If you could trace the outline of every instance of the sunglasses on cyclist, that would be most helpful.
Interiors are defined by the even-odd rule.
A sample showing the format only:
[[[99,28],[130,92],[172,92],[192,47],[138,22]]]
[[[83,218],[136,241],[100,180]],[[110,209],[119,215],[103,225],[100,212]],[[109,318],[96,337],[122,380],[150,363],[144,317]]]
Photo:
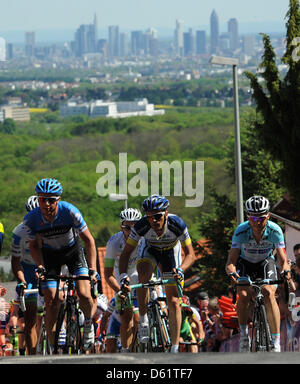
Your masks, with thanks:
[[[121,225],[121,227],[122,229],[130,231],[132,227],[128,225]]]
[[[267,216],[258,216],[260,217],[254,216],[249,216],[249,220],[250,219],[255,222],[261,222],[265,220],[266,217],[267,219]]]
[[[39,196],[38,198],[39,202],[43,203],[48,202],[50,203],[48,204],[52,204],[54,203],[58,200],[59,200],[60,197],[58,196],[53,196],[49,197],[43,196]]]
[[[147,218],[152,220],[159,221],[165,214],[165,212],[161,212],[163,213],[159,213],[151,215],[147,215]]]

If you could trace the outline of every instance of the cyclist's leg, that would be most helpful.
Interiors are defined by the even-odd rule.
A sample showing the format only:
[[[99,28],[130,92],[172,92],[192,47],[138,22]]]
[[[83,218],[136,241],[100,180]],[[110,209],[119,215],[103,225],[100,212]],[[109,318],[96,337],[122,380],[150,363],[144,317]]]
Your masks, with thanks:
[[[276,344],[280,344],[280,312],[278,304],[276,298],[276,292],[277,286],[271,285],[264,285],[263,288],[263,294],[264,294],[267,317],[273,339],[275,339]],[[262,265],[264,273],[264,278],[277,279],[277,272],[275,260],[267,258]]]
[[[37,294],[32,294],[25,298],[26,302],[26,310],[23,315],[24,315],[24,320],[25,324],[24,333],[26,343],[27,351],[29,355],[33,355],[36,353],[37,337],[36,323],[37,317]],[[31,284],[33,289],[38,287],[37,286],[35,274],[35,270],[36,266],[20,261],[24,272],[24,276],[27,284]]]
[[[248,287],[237,287],[237,294],[239,295],[239,299],[237,303],[237,311],[239,323],[243,336],[243,332],[246,326],[246,334],[248,334],[247,329],[248,324],[249,320],[250,310],[251,289]],[[245,260],[239,258],[236,266],[237,272],[241,277],[250,275],[252,271],[248,269],[250,267]]]
[[[179,299],[176,285],[171,285],[165,287],[167,302],[169,313],[170,335],[172,346],[178,346],[179,344],[179,339],[181,324],[182,316],[181,312],[180,301]]]
[[[144,259],[139,259],[137,263],[137,267],[139,282],[142,283],[146,283],[151,279],[155,266],[152,261],[148,258],[142,258]],[[146,314],[147,312],[147,308],[149,300],[149,293],[148,289],[144,288],[139,288],[141,289],[137,289],[137,293],[139,309],[140,317],[140,322],[142,322],[143,318]]]

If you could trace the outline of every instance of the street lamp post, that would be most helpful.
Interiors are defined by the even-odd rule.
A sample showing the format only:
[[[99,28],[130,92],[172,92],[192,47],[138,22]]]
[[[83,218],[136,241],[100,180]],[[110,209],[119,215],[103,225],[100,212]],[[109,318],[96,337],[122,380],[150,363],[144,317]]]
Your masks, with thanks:
[[[110,193],[109,195],[109,199],[112,201],[118,201],[123,200],[124,202],[124,209],[127,209],[128,205],[127,207],[128,195],[126,194],[122,194]]]
[[[237,204],[236,208],[237,212],[237,219],[238,225],[244,221],[243,198],[242,175],[241,149],[240,132],[239,112],[238,91],[237,67],[238,63],[238,59],[233,58],[223,57],[212,55],[210,62],[211,64],[222,65],[231,65],[233,69],[233,81],[234,103],[234,115],[235,137],[235,172],[236,190]]]

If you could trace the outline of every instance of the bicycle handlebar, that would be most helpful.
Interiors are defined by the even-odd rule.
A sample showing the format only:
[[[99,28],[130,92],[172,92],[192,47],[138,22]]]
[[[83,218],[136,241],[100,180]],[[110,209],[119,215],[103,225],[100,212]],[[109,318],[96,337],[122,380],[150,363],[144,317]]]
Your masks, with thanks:
[[[268,285],[283,284],[284,282],[283,280],[279,280],[261,279],[257,279],[259,280],[251,281],[252,280],[238,282],[237,281],[236,286],[257,286]]]

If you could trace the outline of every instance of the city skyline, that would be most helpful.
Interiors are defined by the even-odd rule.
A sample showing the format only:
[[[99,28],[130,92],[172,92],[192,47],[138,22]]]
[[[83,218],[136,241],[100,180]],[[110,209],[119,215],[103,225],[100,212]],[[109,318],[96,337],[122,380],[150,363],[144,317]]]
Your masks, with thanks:
[[[208,5],[198,0],[189,0],[184,4],[178,0],[154,0],[150,2],[143,0],[113,0],[101,4],[95,0],[88,0],[84,2],[77,0],[70,2],[63,2],[56,0],[41,6],[41,2],[37,0],[14,0],[14,2],[7,2],[2,8],[0,16],[0,35],[7,33],[8,36],[17,31],[31,31],[40,32],[42,37],[47,30],[51,36],[51,31],[59,30],[76,30],[80,24],[88,24],[93,14],[97,15],[99,31],[105,31],[109,25],[118,25],[120,29],[126,30],[135,29],[144,29],[152,27],[165,32],[174,28],[176,18],[182,20],[186,28],[197,28],[208,29],[210,16],[214,9],[218,15],[221,29],[231,18],[235,18],[239,21],[241,32],[248,27],[252,33],[250,25],[257,24],[257,33],[265,26],[267,34],[273,27],[275,32],[284,31],[285,21],[285,16],[288,10],[289,0],[284,0],[275,3],[271,0],[260,1],[254,0],[249,4],[235,0],[228,0],[224,6],[224,0],[212,0]]]

